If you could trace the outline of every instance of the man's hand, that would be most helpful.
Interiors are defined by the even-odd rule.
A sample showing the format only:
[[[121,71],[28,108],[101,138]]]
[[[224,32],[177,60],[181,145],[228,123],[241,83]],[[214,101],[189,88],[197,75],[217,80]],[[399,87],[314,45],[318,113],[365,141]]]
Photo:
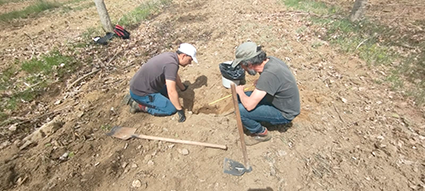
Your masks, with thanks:
[[[179,117],[178,122],[184,122],[186,119],[185,114],[183,109],[179,110],[177,110],[178,115]]]
[[[237,87],[236,85],[236,90],[237,94],[242,95],[240,94],[244,94],[244,85],[238,85]]]

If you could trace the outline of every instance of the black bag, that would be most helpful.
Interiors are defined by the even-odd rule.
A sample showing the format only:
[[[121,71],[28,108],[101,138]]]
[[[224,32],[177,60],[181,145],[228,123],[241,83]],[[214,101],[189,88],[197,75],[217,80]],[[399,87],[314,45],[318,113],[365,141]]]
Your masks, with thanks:
[[[241,68],[240,64],[238,65],[234,68],[232,68],[231,63],[232,62],[225,62],[220,64],[219,63],[219,68],[222,75],[224,77],[231,80],[241,80],[245,79],[245,72],[243,68]]]
[[[122,38],[125,39],[129,39],[130,37],[130,33],[123,28],[123,27],[119,25],[115,25],[115,27],[114,31],[117,36]]]
[[[99,44],[106,45],[107,45],[109,40],[113,38],[114,34],[115,33],[107,32],[105,36],[102,37],[98,36],[97,36],[93,38],[94,42]]]

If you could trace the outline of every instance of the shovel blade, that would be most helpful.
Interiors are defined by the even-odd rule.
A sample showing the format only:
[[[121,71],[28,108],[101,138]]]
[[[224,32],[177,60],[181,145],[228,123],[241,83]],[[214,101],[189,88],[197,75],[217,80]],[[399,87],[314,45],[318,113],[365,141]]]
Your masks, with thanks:
[[[132,128],[116,126],[114,126],[106,135],[121,139],[126,140],[133,137],[134,133],[135,133],[136,129]]]
[[[249,172],[253,169],[251,167],[248,169],[242,164],[233,160],[226,158],[225,157],[224,162],[223,169],[224,173],[231,174],[231,175],[240,176],[244,174],[245,172]]]

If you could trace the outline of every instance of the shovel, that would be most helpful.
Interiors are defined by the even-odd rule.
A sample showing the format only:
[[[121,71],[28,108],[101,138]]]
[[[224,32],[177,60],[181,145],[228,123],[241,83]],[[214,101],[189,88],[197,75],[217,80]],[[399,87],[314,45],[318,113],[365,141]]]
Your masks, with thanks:
[[[237,176],[241,176],[242,175],[246,172],[251,172],[252,170],[251,166],[248,163],[247,153],[246,148],[244,137],[243,128],[240,116],[240,112],[239,110],[236,91],[235,86],[232,82],[231,87],[233,102],[235,110],[237,123],[239,132],[241,145],[244,158],[244,162],[245,166],[244,165],[240,163],[227,158],[224,159],[223,171],[225,173]]]
[[[136,138],[152,140],[156,140],[175,143],[180,143],[185,144],[196,145],[213,148],[217,148],[225,150],[227,150],[227,146],[207,143],[197,142],[194,141],[180,140],[168,138],[159,137],[144,135],[139,135],[135,134],[136,129],[132,128],[125,127],[115,126],[106,135],[110,136],[124,140],[127,140],[131,138]]]

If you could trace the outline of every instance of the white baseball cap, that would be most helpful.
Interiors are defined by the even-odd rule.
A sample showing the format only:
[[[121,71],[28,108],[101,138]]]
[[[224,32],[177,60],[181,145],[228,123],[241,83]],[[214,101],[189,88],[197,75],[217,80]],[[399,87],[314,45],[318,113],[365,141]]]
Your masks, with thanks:
[[[192,45],[187,43],[183,43],[179,45],[178,51],[179,51],[187,55],[191,56],[194,62],[197,63],[198,63],[197,59],[196,58],[196,48]]]

